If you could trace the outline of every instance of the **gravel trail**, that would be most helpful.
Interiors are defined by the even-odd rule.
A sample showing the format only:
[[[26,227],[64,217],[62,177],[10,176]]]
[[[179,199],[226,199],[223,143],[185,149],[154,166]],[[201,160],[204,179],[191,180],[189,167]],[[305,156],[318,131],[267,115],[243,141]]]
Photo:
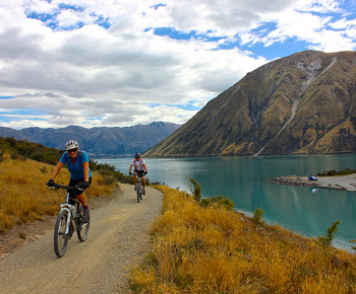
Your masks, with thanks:
[[[80,243],[75,233],[69,242],[65,255],[61,258],[56,257],[53,247],[53,232],[47,234],[0,260],[0,293],[131,293],[128,286],[128,273],[130,266],[139,264],[149,247],[149,238],[148,229],[153,220],[158,216],[162,207],[163,197],[162,193],[152,188],[148,187],[141,203],[137,203],[135,192],[132,185],[119,184],[123,192],[116,191],[116,195],[109,204],[91,211],[91,225],[88,238],[85,242]]]

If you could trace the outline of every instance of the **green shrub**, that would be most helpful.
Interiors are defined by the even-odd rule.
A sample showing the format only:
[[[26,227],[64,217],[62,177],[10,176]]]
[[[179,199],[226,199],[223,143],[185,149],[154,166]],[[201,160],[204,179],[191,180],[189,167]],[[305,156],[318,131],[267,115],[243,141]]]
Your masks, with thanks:
[[[350,243],[354,243],[352,244],[356,243],[356,240],[351,240]],[[354,250],[356,250],[356,246],[352,246],[350,247]]]
[[[347,168],[344,170],[339,171],[333,170],[331,170],[316,174],[318,175],[316,176],[330,176],[343,175],[347,175],[351,174],[356,173],[356,170],[351,169]]]
[[[264,211],[258,207],[254,210],[254,216],[253,218],[255,223],[258,224],[263,224],[266,222],[263,219],[263,217]]]
[[[190,182],[193,184],[193,188],[191,187],[190,187],[192,194],[193,192],[194,198],[197,202],[200,202],[202,198],[201,192],[201,188],[200,184],[196,182],[193,178],[190,178]]]
[[[200,205],[203,207],[207,207],[211,205],[216,205],[220,207],[223,207],[229,210],[235,209],[234,208],[234,204],[228,197],[224,198],[223,196],[216,196],[218,197],[206,198],[201,200]]]
[[[12,137],[0,137],[0,158],[2,157],[1,153],[5,149],[10,152],[12,159],[18,159],[27,158],[46,163],[52,164],[56,164],[61,156],[63,151],[56,149],[43,146],[43,145],[27,141],[16,140]]]
[[[356,172],[355,170],[349,169],[348,168],[346,169],[342,171],[341,170],[339,174],[342,175],[347,175],[352,174]]]
[[[9,151],[10,145],[4,138],[0,137],[0,162],[2,161],[5,154]]]
[[[319,243],[322,247],[326,247],[330,246],[333,239],[337,231],[338,227],[338,225],[342,222],[338,221],[335,221],[327,230],[327,235],[325,236],[320,236],[318,237]]]

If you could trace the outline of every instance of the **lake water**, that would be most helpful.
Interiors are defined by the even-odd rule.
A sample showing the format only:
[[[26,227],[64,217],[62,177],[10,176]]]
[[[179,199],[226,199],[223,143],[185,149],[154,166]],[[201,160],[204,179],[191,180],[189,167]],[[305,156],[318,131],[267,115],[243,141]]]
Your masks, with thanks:
[[[269,180],[277,176],[292,175],[308,175],[333,169],[340,170],[347,168],[356,168],[356,155],[351,154],[343,155],[276,156],[238,157],[173,158],[163,159],[145,159],[149,172],[147,176],[150,180],[163,182],[169,186],[190,192],[189,181],[191,177],[201,184],[203,197],[210,197],[222,195],[230,198],[234,203],[237,210],[253,215],[253,211],[258,207],[265,211],[264,216],[266,221],[273,224],[277,223],[282,226],[308,236],[319,236],[324,235],[333,222],[337,220],[341,221],[333,244],[338,247],[350,249],[352,244],[348,241],[356,239],[356,192],[322,189],[313,190],[309,188],[279,185],[270,183]],[[111,164],[123,173],[127,173],[132,159],[126,158],[120,159],[98,159],[97,162]]]

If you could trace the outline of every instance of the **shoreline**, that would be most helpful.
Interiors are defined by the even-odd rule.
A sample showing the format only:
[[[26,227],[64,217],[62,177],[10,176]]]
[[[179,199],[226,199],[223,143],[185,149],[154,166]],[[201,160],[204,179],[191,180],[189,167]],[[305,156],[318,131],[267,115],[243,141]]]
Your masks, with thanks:
[[[356,173],[344,176],[321,176],[317,177],[317,181],[308,180],[308,176],[295,176],[297,175],[282,176],[273,179],[269,182],[291,186],[295,186],[315,188],[324,188],[329,189],[344,190],[352,192],[356,192]]]

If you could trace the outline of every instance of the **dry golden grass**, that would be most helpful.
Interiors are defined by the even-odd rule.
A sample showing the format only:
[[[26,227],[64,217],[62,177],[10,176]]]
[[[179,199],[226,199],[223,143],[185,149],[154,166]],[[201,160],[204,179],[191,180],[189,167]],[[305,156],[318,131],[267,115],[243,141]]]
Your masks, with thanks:
[[[41,220],[43,215],[56,215],[59,211],[60,205],[63,201],[65,196],[64,190],[50,190],[45,184],[49,179],[55,166],[31,160],[19,161],[7,158],[0,163],[0,232],[5,232],[13,227],[14,224],[19,224],[38,219]],[[99,174],[93,173],[93,181],[90,188],[85,192],[89,200],[94,196],[111,196],[115,187],[115,183],[109,186],[105,184],[105,181]],[[66,169],[62,169],[56,180],[57,183],[68,184],[69,180],[69,173]]]
[[[163,207],[163,214],[154,222],[151,231],[154,242],[152,251],[148,255],[145,263],[131,270],[130,279],[131,286],[138,293],[282,293],[356,293],[356,259],[353,254],[333,248],[321,248],[315,240],[300,236],[278,226],[256,225],[251,218],[246,217],[236,212],[214,207],[202,208],[194,201],[193,197],[181,192],[162,186],[158,186],[165,196]]]

